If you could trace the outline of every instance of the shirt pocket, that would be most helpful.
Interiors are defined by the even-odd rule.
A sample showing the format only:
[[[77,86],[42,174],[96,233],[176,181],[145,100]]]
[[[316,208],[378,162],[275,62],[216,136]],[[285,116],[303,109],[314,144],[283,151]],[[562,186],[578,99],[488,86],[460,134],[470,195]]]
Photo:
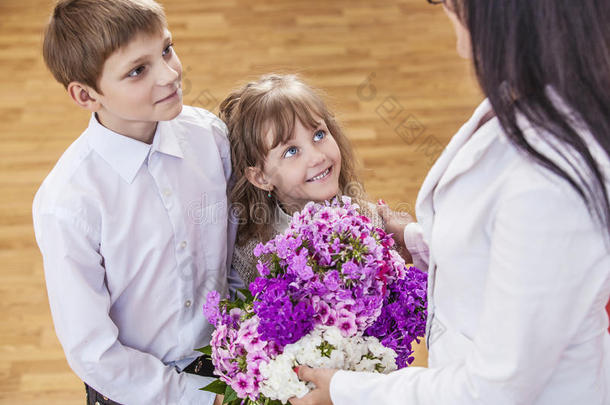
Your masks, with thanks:
[[[448,326],[439,318],[435,312],[430,330],[428,368],[441,367],[464,360],[473,347],[473,342],[463,334]]]

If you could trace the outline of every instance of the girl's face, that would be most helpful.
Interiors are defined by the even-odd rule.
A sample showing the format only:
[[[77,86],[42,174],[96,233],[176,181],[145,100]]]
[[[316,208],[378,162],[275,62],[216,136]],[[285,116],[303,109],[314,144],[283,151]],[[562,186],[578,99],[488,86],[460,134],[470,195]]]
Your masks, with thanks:
[[[300,121],[296,120],[293,137],[286,144],[280,144],[268,152],[265,162],[265,167],[259,175],[267,190],[271,190],[286,210],[291,213],[304,207],[307,202],[328,200],[336,196],[339,190],[339,177],[341,165],[341,154],[338,146],[323,119],[315,117],[319,125],[313,129],[306,128]],[[271,139],[272,134],[270,133],[266,136]]]

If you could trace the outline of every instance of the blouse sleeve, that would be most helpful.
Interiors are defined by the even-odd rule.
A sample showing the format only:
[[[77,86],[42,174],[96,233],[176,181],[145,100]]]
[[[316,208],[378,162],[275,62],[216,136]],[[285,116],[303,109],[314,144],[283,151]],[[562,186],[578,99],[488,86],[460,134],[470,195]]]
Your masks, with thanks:
[[[414,266],[426,272],[429,264],[429,248],[423,237],[423,231],[421,225],[416,222],[412,222],[405,227],[404,236],[405,245],[412,257]]]
[[[598,403],[604,389],[604,367],[579,370],[576,374],[566,369],[561,360],[566,358],[598,356],[600,345],[594,343],[604,338],[605,313],[603,309],[610,287],[610,256],[600,227],[594,222],[579,196],[566,184],[550,180],[534,181],[531,175],[524,186],[502,197],[493,216],[493,228],[490,237],[490,257],[478,326],[468,351],[462,359],[437,368],[409,367],[387,375],[344,371],[337,372],[331,382],[331,397],[335,405],[394,404],[425,405],[459,405],[488,404],[503,405],[536,403],[544,392],[544,403]],[[572,377],[578,375],[580,386],[590,386],[585,392],[574,392],[572,381],[552,387],[546,387],[552,376],[556,382],[561,374]]]

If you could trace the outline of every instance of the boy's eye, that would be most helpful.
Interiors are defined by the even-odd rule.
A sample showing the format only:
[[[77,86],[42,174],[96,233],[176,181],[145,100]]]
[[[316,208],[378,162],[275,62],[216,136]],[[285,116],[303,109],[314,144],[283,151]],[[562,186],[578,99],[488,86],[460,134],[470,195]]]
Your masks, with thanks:
[[[171,43],[164,49],[163,54],[163,56],[171,55],[171,54],[173,51],[173,43]]]
[[[327,133],[323,130],[318,130],[314,135],[313,139],[317,142],[325,138],[326,134]]]
[[[285,151],[284,156],[286,158],[294,156],[298,151],[299,150],[295,147],[290,147]]]
[[[141,75],[141,74],[144,70],[145,69],[144,66],[139,66],[128,73],[128,77],[136,77]]]

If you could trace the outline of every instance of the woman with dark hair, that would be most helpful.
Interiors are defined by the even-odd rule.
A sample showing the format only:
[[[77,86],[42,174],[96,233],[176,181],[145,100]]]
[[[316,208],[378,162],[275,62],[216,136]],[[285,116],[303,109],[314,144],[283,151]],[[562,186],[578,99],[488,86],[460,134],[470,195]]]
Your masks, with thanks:
[[[455,0],[441,3],[456,29],[458,54],[471,59],[486,98],[455,136],[430,171],[420,191],[416,207],[418,223],[403,224],[383,206],[388,229],[402,236],[415,261],[429,270],[428,368],[409,367],[387,375],[300,367],[298,373],[301,379],[314,382],[317,388],[302,399],[291,399],[293,405],[316,404],[355,405],[365,404],[452,405],[471,404],[610,405],[610,337],[605,306],[610,295],[610,0]]]

